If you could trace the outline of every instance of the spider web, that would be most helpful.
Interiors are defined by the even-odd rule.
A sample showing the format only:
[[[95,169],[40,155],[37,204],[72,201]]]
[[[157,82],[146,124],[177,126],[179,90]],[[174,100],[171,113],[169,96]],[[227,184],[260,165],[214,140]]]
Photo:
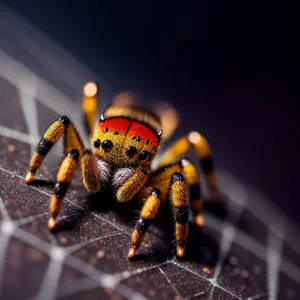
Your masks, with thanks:
[[[168,211],[162,211],[159,220],[150,227],[149,232],[136,260],[129,262],[127,258],[135,212],[124,218],[124,206],[107,209],[97,204],[104,200],[90,198],[80,185],[80,177],[76,177],[67,194],[59,221],[59,228],[55,236],[47,230],[48,206],[57,167],[62,158],[60,146],[56,147],[47,158],[37,177],[44,180],[33,186],[27,186],[23,179],[28,167],[28,162],[40,135],[54,118],[55,114],[68,113],[84,137],[84,132],[81,127],[80,106],[74,106],[74,99],[80,99],[78,91],[86,80],[99,79],[102,89],[101,105],[105,105],[113,95],[105,83],[47,37],[7,8],[0,7],[0,104],[2,108],[0,114],[0,299],[96,299],[100,298],[125,299],[298,299],[300,292],[300,250],[298,229],[258,191],[252,187],[241,183],[225,170],[218,166],[217,173],[220,189],[224,196],[225,208],[209,202],[205,203],[205,227],[201,232],[192,226],[185,260],[177,260],[174,255],[173,238],[169,233],[172,229],[172,223],[165,221]]]

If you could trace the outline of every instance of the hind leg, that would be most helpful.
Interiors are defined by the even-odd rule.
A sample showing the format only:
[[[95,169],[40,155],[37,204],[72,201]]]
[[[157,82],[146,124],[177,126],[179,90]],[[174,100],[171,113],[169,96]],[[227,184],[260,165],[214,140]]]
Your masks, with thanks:
[[[193,215],[195,224],[199,227],[203,227],[204,223],[204,221],[201,213],[202,211],[203,204],[201,192],[200,179],[198,172],[193,162],[188,159],[184,158],[179,163],[181,164],[183,171],[185,177],[188,185],[189,186],[190,202]]]
[[[97,98],[99,89],[97,85],[93,82],[89,82],[87,83],[86,83],[83,89],[82,108],[84,116],[84,122],[87,130],[90,135],[93,133],[96,124],[97,118]]]

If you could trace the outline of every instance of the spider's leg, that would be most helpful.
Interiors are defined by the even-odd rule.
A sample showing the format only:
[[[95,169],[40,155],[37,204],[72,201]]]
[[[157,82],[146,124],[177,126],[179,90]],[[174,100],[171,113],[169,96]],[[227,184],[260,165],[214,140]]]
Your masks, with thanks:
[[[52,230],[55,228],[56,224],[55,220],[59,213],[64,195],[65,195],[70,184],[73,178],[77,166],[79,166],[81,170],[82,183],[86,190],[91,193],[100,191],[100,176],[97,167],[96,160],[90,151],[86,149],[81,156],[79,150],[75,148],[70,150],[70,151],[61,164],[59,170],[57,174],[57,178],[55,188],[51,199],[50,206],[50,218],[48,224],[49,229]]]
[[[81,174],[82,180],[83,185],[88,192],[96,192],[100,190],[100,185],[101,179],[98,171],[96,159],[94,155],[87,149],[84,149],[84,146],[79,134],[72,122],[71,121],[65,131],[64,142],[64,152],[66,156],[74,149],[78,150],[79,155],[78,164],[81,170]]]
[[[185,158],[180,161],[180,163],[182,167],[185,178],[189,187],[190,195],[190,200],[191,208],[193,213],[195,224],[200,227],[204,226],[204,221],[202,216],[201,213],[203,205],[200,183],[200,178],[196,168],[192,161],[188,159]]]
[[[189,231],[188,226],[188,188],[186,182],[182,173],[176,172],[172,175],[171,180],[170,191],[174,213],[175,219],[175,233],[177,244],[177,256],[181,259],[184,255],[184,253]]]
[[[58,215],[61,208],[63,198],[73,177],[77,166],[79,161],[79,153],[77,149],[72,149],[65,158],[61,164],[57,176],[57,180],[53,194],[51,198],[50,207],[50,218],[48,224],[49,229],[52,230],[54,229],[56,224],[55,220]]]
[[[144,204],[138,220],[135,226],[134,230],[132,234],[132,247],[129,252],[128,254],[128,258],[130,259],[134,257],[136,253],[137,250],[143,241],[144,239],[145,234],[149,226],[151,221],[154,219],[157,214],[158,211],[161,204],[160,191],[160,190],[156,188],[154,189],[153,189],[151,194],[146,200]]]
[[[150,223],[155,217],[161,202],[166,200],[171,193],[172,201],[172,205],[174,209],[176,238],[177,244],[177,257],[183,257],[185,246],[188,235],[188,188],[182,173],[182,167],[179,162],[171,165],[163,168],[154,173],[149,180],[147,185],[138,193],[137,198],[138,200],[147,199],[143,207],[139,220],[136,225],[132,235],[132,246],[127,257],[132,258],[143,241],[145,233]]]
[[[83,90],[82,107],[83,112],[84,116],[84,122],[89,133],[90,134],[92,134],[94,130],[96,124],[97,118],[97,104],[98,86],[93,82],[90,82],[86,83]]]
[[[171,177],[174,172],[179,172],[183,173],[186,181],[188,185],[190,199],[190,203],[194,218],[194,220],[197,226],[202,227],[204,224],[203,218],[201,214],[203,203],[202,199],[200,181],[200,177],[196,168],[196,167],[192,161],[186,158],[184,158],[167,166],[162,167],[153,173],[150,182],[156,186],[159,185],[161,186],[160,182],[165,182]],[[164,191],[165,187],[161,190]]]
[[[54,192],[51,199],[50,210],[51,217],[49,220],[49,228],[52,230],[55,226],[55,220],[60,210],[62,202],[62,199],[65,194],[72,179],[77,166],[79,166],[81,170],[82,181],[84,186],[88,192],[95,192],[100,190],[100,177],[97,166],[96,159],[89,150],[84,150],[83,144],[79,135],[76,129],[69,119],[65,115],[51,124],[42,138],[35,151],[30,162],[30,169],[26,177],[26,182],[29,183],[33,180],[34,175],[43,162],[46,155],[54,144],[58,141],[61,136],[65,133],[64,146],[64,151],[67,155],[61,164],[57,176],[57,180]]]
[[[70,120],[66,116],[62,116],[57,120],[52,123],[48,128],[45,133],[40,140],[34,152],[30,161],[29,171],[28,172],[25,179],[28,184],[33,180],[35,174],[42,164],[46,156],[54,144],[58,142],[58,141],[70,124]]]
[[[169,164],[186,153],[191,147],[193,147],[200,161],[201,166],[205,175],[208,186],[214,196],[218,196],[216,181],[215,170],[214,164],[211,153],[210,147],[207,141],[200,133],[196,132],[192,132],[185,136],[179,139],[168,149],[164,152],[160,160],[159,166],[161,167]]]
[[[59,170],[57,174],[57,178],[55,188],[53,194],[51,198],[50,207],[50,217],[48,225],[50,230],[54,229],[56,224],[55,220],[59,213],[64,195],[65,195],[70,184],[73,178],[76,168],[79,166],[81,170],[82,181],[84,186],[88,192],[96,192],[100,190],[100,178],[97,167],[95,158],[89,150],[85,150],[80,157],[80,150],[75,148],[71,149],[60,165]]]

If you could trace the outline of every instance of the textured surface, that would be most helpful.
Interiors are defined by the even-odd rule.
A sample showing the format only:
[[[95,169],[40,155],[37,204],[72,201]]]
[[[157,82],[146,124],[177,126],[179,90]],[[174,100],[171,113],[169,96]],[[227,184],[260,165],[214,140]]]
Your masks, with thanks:
[[[2,37],[6,38],[5,46],[0,44],[0,247],[0,299],[97,299],[101,298],[120,299],[263,299],[300,299],[300,258],[298,230],[270,205],[258,191],[241,183],[219,167],[217,173],[220,188],[223,194],[223,204],[205,202],[205,228],[201,231],[192,226],[185,259],[180,261],[175,259],[171,216],[169,207],[163,208],[146,237],[145,244],[140,250],[135,260],[129,263],[127,253],[130,246],[130,236],[138,208],[135,204],[119,205],[106,193],[90,196],[82,189],[79,176],[75,178],[68,192],[55,234],[48,233],[47,224],[49,199],[58,165],[62,158],[60,145],[54,148],[41,169],[34,184],[28,187],[23,180],[30,156],[39,137],[57,114],[66,111],[80,127],[80,112],[69,99],[79,98],[80,83],[95,76],[58,53],[56,59],[62,59],[68,76],[54,79],[53,74],[60,74],[56,66],[49,63],[50,46],[41,42],[40,47],[48,47],[47,54],[36,46],[31,49],[24,33],[22,42],[10,30],[17,30],[18,26],[10,27],[2,26]],[[20,61],[20,56],[9,51],[9,45],[20,53],[35,52],[24,56],[26,61]],[[103,92],[107,98],[112,94],[104,85]]]

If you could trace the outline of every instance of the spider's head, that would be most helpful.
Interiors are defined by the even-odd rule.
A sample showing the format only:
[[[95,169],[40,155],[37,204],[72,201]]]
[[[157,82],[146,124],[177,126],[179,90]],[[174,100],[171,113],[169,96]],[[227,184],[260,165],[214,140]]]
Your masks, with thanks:
[[[114,167],[128,167],[126,166],[136,167],[140,165],[148,169],[158,149],[160,138],[160,133],[156,133],[152,128],[142,122],[124,117],[111,117],[113,118],[102,119],[94,133],[91,141],[93,152],[96,156],[105,161]]]

